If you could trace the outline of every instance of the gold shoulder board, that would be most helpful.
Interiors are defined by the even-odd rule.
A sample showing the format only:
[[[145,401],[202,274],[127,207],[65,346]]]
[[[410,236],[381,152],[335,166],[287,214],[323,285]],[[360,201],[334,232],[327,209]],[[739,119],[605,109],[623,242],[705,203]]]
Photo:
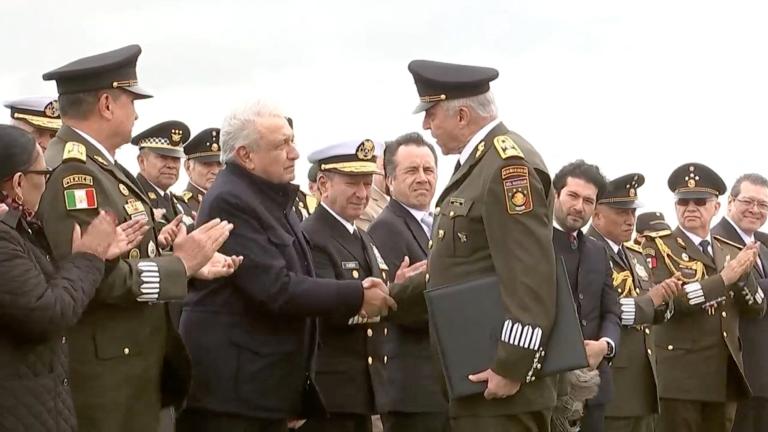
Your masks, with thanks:
[[[672,233],[671,232],[670,230],[660,230],[662,231],[650,232],[649,232],[643,235],[654,238],[658,238],[666,236]]]
[[[70,141],[65,144],[62,160],[66,161],[69,160],[78,160],[82,162],[86,162],[86,150],[84,145],[80,143],[74,141]]]
[[[626,248],[642,254],[643,253],[643,249],[639,246],[632,242],[625,242],[624,245]]]
[[[512,138],[506,135],[501,135],[494,138],[494,146],[496,147],[497,151],[502,159],[513,157],[526,158],[522,152]]]
[[[181,196],[181,200],[182,199],[186,202],[188,202],[189,198],[191,198],[193,194],[192,192],[188,191],[184,191]]]

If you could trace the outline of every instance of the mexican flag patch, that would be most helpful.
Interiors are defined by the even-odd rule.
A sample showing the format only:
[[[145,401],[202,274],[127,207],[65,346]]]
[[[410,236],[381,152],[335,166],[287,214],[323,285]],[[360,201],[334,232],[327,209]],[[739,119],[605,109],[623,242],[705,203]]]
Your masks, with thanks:
[[[97,202],[94,188],[86,188],[82,189],[64,190],[66,207],[67,210],[88,209],[93,209],[97,208]]]

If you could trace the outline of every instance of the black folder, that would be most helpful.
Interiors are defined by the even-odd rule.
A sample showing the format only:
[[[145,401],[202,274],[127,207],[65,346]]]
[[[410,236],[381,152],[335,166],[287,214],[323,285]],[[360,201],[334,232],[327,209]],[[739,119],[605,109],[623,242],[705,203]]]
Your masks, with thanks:
[[[497,351],[497,346],[501,339],[502,327],[505,320],[512,317],[506,317],[503,310],[498,278],[495,274],[465,282],[429,289],[425,293],[431,327],[435,337],[446,381],[450,399],[454,399],[484,392],[487,386],[486,382],[474,383],[468,380],[468,375],[486,370],[491,367]],[[560,258],[557,263],[556,317],[553,328],[546,342],[545,354],[541,369],[535,376],[547,376],[566,371],[588,367],[583,337],[564,263]]]

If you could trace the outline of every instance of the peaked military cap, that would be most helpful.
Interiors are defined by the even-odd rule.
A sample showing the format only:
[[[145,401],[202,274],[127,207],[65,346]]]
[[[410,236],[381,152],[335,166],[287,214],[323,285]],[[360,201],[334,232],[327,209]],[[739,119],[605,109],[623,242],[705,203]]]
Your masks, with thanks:
[[[317,181],[317,177],[319,169],[318,165],[314,162],[310,167],[308,171],[308,181],[313,183]]]
[[[219,142],[220,136],[220,128],[208,128],[201,131],[193,137],[183,146],[183,150],[188,159],[204,162],[220,162],[221,150]]]
[[[131,141],[132,145],[136,145],[141,149],[147,149],[156,153],[163,155],[180,158],[184,157],[183,144],[190,138],[190,130],[188,126],[182,122],[173,120],[160,123],[149,128],[133,137]]]
[[[496,79],[500,73],[494,68],[448,63],[425,60],[414,60],[409,63],[408,68],[414,79],[417,90],[420,97],[420,104],[415,108],[414,113],[425,111],[436,103],[447,100],[474,96],[484,94],[490,90],[490,82]]]
[[[327,146],[312,152],[308,157],[310,163],[318,165],[319,171],[325,171],[336,172],[346,174],[379,174],[376,162],[377,158],[376,153],[376,146],[372,140],[368,139],[347,141]]]
[[[671,230],[671,228],[665,220],[664,215],[660,212],[648,212],[640,214],[637,216],[635,229],[637,233],[642,235],[647,232],[657,232],[667,230]]]
[[[674,193],[676,198],[709,198],[719,196],[725,193],[727,188],[722,178],[713,170],[705,165],[698,163],[687,163],[680,166],[673,171],[668,180],[668,187]]]
[[[60,117],[58,102],[57,98],[45,97],[28,97],[24,98],[5,102],[4,106],[10,110],[11,118],[25,123],[33,127],[47,130],[56,131],[60,129],[62,123]]]
[[[631,173],[609,181],[603,193],[598,195],[598,204],[602,204],[617,208],[638,208],[642,206],[637,197],[637,189],[644,184],[644,175],[637,173]]]
[[[47,81],[55,79],[59,95],[69,94],[108,89],[121,88],[135,94],[137,99],[149,98],[153,96],[138,85],[136,66],[137,60],[142,51],[139,45],[130,45],[115,50],[79,59],[44,74],[43,79]]]

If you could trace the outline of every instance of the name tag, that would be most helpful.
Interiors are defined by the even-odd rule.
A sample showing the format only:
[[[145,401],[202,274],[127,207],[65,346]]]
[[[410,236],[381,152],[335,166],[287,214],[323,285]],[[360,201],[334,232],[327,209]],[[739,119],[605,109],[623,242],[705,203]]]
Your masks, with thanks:
[[[126,211],[129,215],[132,215],[140,213],[145,212],[144,206],[141,202],[134,200],[129,200],[129,201],[124,207]]]
[[[351,261],[349,262],[342,262],[342,268],[345,270],[359,269],[359,263],[356,261]]]

